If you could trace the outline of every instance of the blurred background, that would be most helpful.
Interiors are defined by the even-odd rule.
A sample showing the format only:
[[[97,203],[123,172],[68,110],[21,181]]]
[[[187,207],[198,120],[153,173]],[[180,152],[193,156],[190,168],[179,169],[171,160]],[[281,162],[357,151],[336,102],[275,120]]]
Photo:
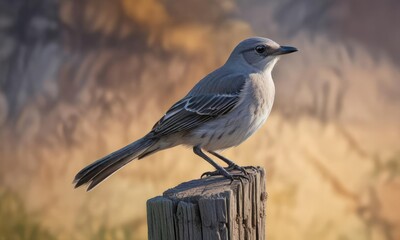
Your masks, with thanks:
[[[223,64],[233,47],[244,38],[256,35],[270,38],[282,44],[295,46],[300,49],[298,53],[282,58],[273,72],[277,91],[274,109],[266,125],[255,135],[239,147],[225,151],[226,155],[242,165],[260,165],[267,169],[267,236],[269,240],[320,239],[339,239],[400,240],[400,32],[396,24],[400,23],[400,0],[319,0],[113,0],[0,0],[0,239],[147,239],[145,201],[182,182],[196,178],[213,168],[184,147],[178,147],[132,163],[88,194],[82,189],[74,190],[71,183],[74,176],[82,167],[144,135],[171,105],[182,97],[204,75]]]

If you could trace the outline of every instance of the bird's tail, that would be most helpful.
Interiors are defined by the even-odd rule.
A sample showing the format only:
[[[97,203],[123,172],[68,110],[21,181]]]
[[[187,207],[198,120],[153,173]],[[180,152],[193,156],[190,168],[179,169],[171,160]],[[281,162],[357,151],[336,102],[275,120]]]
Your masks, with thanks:
[[[74,180],[75,188],[79,187],[85,184],[89,184],[87,191],[91,190],[93,188],[108,177],[124,166],[128,163],[136,158],[157,142],[157,139],[147,138],[146,136],[100,159],[84,168],[76,175]]]

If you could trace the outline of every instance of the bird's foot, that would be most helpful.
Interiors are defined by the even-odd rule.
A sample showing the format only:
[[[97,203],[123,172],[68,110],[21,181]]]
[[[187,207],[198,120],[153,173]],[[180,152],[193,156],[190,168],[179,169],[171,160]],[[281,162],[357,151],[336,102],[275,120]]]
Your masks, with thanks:
[[[222,175],[223,176],[226,178],[231,180],[231,184],[233,181],[234,180],[238,180],[242,181],[244,179],[249,180],[248,173],[245,169],[237,165],[232,165],[225,168],[224,168],[211,172],[206,172],[201,175],[201,178],[205,177]],[[241,172],[238,174],[232,174],[227,171],[231,171],[233,170],[238,170]]]
[[[249,174],[249,173],[245,168],[235,164],[231,164],[226,168],[225,169],[225,170],[230,171],[237,170],[246,175],[247,177]]]

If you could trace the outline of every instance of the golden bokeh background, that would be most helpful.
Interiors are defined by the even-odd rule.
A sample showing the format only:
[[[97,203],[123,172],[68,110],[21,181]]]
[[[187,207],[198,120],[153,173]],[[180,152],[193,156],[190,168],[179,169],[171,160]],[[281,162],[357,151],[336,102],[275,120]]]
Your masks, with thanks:
[[[267,170],[267,236],[268,240],[327,239],[400,240],[400,33],[396,24],[400,23],[400,2],[395,0],[371,1],[313,0],[113,0],[0,0],[0,239],[147,239],[145,201],[184,181],[199,177],[205,171],[212,170],[211,166],[183,146],[158,153],[142,161],[135,161],[89,193],[82,189],[74,190],[71,183],[74,176],[82,167],[144,135],[167,109],[184,95],[204,75],[223,64],[233,47],[243,39],[257,34],[300,49],[298,53],[282,58],[273,72],[277,90],[275,105],[267,124],[255,135],[239,147],[225,151],[226,155],[242,165],[261,165]]]

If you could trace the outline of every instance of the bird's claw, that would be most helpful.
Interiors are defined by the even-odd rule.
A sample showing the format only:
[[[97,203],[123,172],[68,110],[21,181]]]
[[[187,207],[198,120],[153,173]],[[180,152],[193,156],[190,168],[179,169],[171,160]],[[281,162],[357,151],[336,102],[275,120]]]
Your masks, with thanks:
[[[234,164],[229,165],[227,168],[225,168],[227,171],[238,170],[242,172],[244,172],[244,169],[238,165]]]
[[[249,182],[249,178],[248,174],[249,174],[245,169],[240,167],[235,165],[241,169],[234,168],[237,170],[241,171],[241,173],[239,174],[231,174],[227,172],[221,172],[217,170],[217,171],[210,172],[206,172],[201,175],[201,178],[205,177],[222,175],[223,176],[226,178],[231,180],[231,184],[234,180],[238,180],[243,181],[241,180],[245,179]]]
[[[225,169],[228,171],[237,170],[241,172],[247,176],[249,176],[249,172],[246,169],[246,167],[240,167],[239,165],[233,164],[229,166]],[[252,169],[254,168],[253,166]]]

